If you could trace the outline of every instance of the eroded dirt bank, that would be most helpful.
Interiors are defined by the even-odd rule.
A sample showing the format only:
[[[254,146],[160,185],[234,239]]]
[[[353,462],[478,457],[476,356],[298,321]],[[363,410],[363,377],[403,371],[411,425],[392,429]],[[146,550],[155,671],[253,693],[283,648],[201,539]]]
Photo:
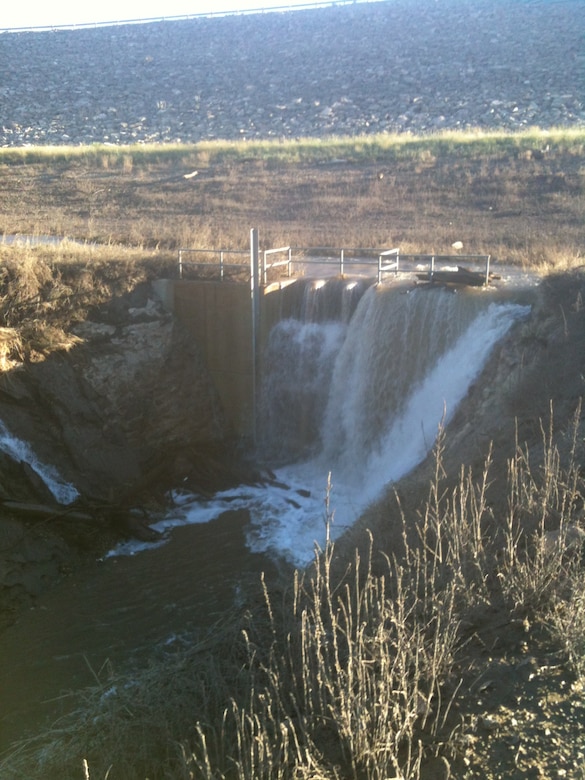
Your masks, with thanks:
[[[10,437],[27,443],[39,461],[54,468],[61,480],[75,487],[80,496],[70,505],[60,505],[34,469],[23,460],[0,451],[0,626],[6,625],[21,608],[89,557],[95,558],[125,536],[150,537],[149,522],[161,515],[168,503],[165,491],[180,486],[206,495],[249,477],[239,448],[227,425],[196,346],[160,304],[147,281],[95,310],[84,321],[72,322],[67,329],[69,348],[26,357],[17,347],[18,329],[4,329],[4,370],[0,375],[0,416]]]

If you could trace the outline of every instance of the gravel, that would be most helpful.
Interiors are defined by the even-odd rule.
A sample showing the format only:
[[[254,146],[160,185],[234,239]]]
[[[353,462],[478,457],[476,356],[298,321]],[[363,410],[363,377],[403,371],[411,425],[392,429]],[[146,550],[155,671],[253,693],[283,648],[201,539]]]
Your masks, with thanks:
[[[445,129],[492,128],[515,130],[527,127],[582,126],[585,122],[585,4],[580,0],[393,0],[304,10],[81,29],[0,34],[0,146],[157,142],[194,142],[210,139],[256,139],[397,132],[426,133]]]

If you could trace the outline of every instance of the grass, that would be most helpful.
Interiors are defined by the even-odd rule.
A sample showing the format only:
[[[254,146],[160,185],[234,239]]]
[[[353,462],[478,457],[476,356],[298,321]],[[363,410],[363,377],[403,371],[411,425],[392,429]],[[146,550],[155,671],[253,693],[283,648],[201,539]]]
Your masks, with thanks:
[[[536,129],[518,133],[444,133],[427,137],[387,136],[234,143],[208,142],[191,146],[61,147],[0,150],[0,233],[63,236],[99,244],[111,256],[111,246],[130,257],[136,249],[174,253],[179,247],[247,249],[250,227],[258,227],[262,249],[274,246],[400,247],[403,252],[450,254],[453,242],[462,241],[464,252],[492,255],[495,263],[510,263],[527,268],[570,268],[582,264],[582,225],[585,219],[584,131],[574,129],[542,131]]]
[[[585,129],[577,127],[561,127],[544,130],[535,126],[514,133],[507,131],[444,131],[422,135],[384,133],[349,137],[337,136],[313,138],[251,140],[239,141],[202,141],[196,144],[139,144],[119,146],[98,143],[86,146],[32,146],[0,149],[0,163],[13,164],[83,160],[107,169],[113,167],[130,171],[136,166],[146,166],[177,161],[184,163],[206,164],[256,160],[269,163],[324,163],[341,159],[356,163],[373,162],[384,163],[406,158],[426,159],[455,153],[462,156],[505,155],[543,149],[549,144],[559,150],[581,155],[585,146]]]
[[[533,459],[520,444],[509,463],[507,492],[500,512],[490,499],[491,453],[478,474],[464,468],[453,483],[443,471],[444,436],[439,436],[434,456],[434,474],[427,486],[427,494],[414,515],[399,509],[394,518],[399,535],[392,555],[379,550],[370,533],[365,546],[348,560],[329,539],[307,572],[296,572],[290,587],[279,592],[261,582],[262,600],[251,600],[245,613],[234,615],[175,656],[163,658],[142,672],[106,680],[83,694],[76,711],[46,733],[23,745],[0,763],[2,778],[79,778],[85,761],[91,778],[204,778],[208,780],[256,780],[274,778],[305,780],[434,778],[447,768],[455,778],[465,776],[475,732],[464,714],[483,650],[480,635],[491,623],[470,638],[468,627],[480,611],[508,629],[518,621],[538,627],[561,655],[566,674],[582,680],[585,668],[582,550],[566,544],[568,529],[583,525],[583,428],[578,408],[569,432],[554,437],[552,424],[543,428],[542,453]],[[546,534],[553,529],[560,532],[551,547]]]
[[[0,245],[0,321],[4,334],[1,351],[5,368],[13,361],[43,359],[54,351],[67,350],[74,346],[79,340],[70,333],[71,326],[86,319],[89,311],[131,290],[144,281],[173,273],[175,268],[175,259],[173,255],[136,248],[120,247],[112,244],[101,246],[64,241],[54,245],[38,246],[27,245],[18,249]]]
[[[583,264],[582,227],[585,220],[583,129],[529,130],[519,133],[444,133],[420,138],[406,135],[232,143],[208,142],[195,145],[145,146],[32,147],[0,150],[0,233],[67,236],[82,242],[14,249],[0,244],[0,255],[5,266],[2,282],[4,326],[11,323],[29,288],[23,271],[71,279],[75,267],[88,290],[96,289],[96,305],[102,300],[100,279],[105,276],[131,279],[173,273],[173,255],[179,247],[247,249],[250,226],[258,226],[262,248],[291,244],[298,247],[400,247],[404,253],[451,253],[454,241],[462,241],[464,253],[491,254],[496,273],[500,263],[512,264],[542,274],[555,270],[569,270]],[[81,282],[56,283],[51,318],[56,319],[56,300],[73,302]],[[37,319],[49,310],[47,278]],[[17,285],[9,280],[14,266],[20,266]],[[527,154],[549,148],[540,160]],[[184,174],[196,170],[199,176],[185,180]],[[30,294],[28,312],[34,313]]]

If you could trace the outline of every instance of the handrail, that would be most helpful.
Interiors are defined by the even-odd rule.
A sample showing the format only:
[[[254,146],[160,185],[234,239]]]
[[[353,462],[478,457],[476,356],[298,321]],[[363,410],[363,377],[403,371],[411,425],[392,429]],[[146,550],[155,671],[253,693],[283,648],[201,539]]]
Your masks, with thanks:
[[[333,264],[338,265],[340,275],[344,275],[347,266],[364,266],[377,268],[378,282],[382,280],[382,273],[393,270],[398,274],[400,249],[396,248],[382,251],[378,248],[345,248],[323,247],[302,248],[298,247],[292,249],[297,252],[311,251],[312,255],[303,255],[302,260],[298,260],[299,263],[324,265]],[[392,255],[396,256],[396,262],[383,265],[382,258]],[[323,258],[324,253],[337,254],[337,258]],[[320,256],[315,256],[315,252],[320,252]],[[291,256],[291,263],[296,262]],[[368,254],[372,257],[363,257]]]
[[[291,277],[292,251],[291,245],[283,247],[266,250],[263,252],[262,271],[262,282],[265,286],[267,283],[267,274],[268,270],[286,265],[287,267],[287,276]],[[268,265],[267,262],[267,257],[270,255],[283,253],[284,252],[288,253],[286,260],[277,261]]]
[[[382,283],[382,274],[389,271],[394,270],[396,276],[399,270],[399,266],[400,252],[399,248],[394,248],[380,253],[378,259],[378,284]],[[396,258],[394,262],[392,263],[383,264],[383,258],[391,256]]]
[[[224,279],[224,271],[228,268],[246,268],[242,263],[225,263],[225,255],[249,255],[249,250],[228,250],[222,249],[218,250],[210,249],[198,249],[180,248],[178,251],[178,262],[179,278],[184,279],[184,266],[197,267],[207,267],[215,265],[219,268],[220,281]],[[183,261],[183,254],[204,254],[219,255],[219,262],[216,264],[207,262]]]
[[[389,272],[395,276],[421,271],[420,265],[425,264],[430,282],[433,281],[437,263],[477,263],[485,264],[485,274],[481,272],[484,279],[483,285],[489,284],[491,256],[478,254],[456,255],[422,254],[402,254],[398,247],[384,250],[376,249],[356,249],[325,247],[301,248],[288,245],[264,250],[258,261],[260,283],[266,287],[268,280],[268,271],[280,268],[286,268],[286,276],[291,278],[294,264],[305,265],[336,266],[340,275],[345,275],[348,266],[368,266],[376,276],[378,284],[382,283]],[[179,264],[179,278],[184,278],[184,267],[213,268],[219,271],[219,280],[224,281],[226,269],[236,269],[249,272],[244,263],[226,263],[226,255],[248,255],[248,250],[204,249],[194,249],[182,248],[178,250]],[[211,261],[185,261],[184,255],[204,254],[218,259]],[[284,259],[268,260],[279,254],[285,254]]]

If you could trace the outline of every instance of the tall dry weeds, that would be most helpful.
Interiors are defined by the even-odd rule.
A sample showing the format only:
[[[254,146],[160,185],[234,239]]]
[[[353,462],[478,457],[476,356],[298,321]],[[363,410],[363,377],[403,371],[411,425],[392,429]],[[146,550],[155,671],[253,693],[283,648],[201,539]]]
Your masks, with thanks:
[[[530,453],[527,447],[517,444],[516,455],[510,462],[508,468],[508,509],[504,530],[505,543],[503,564],[499,575],[504,596],[514,610],[556,610],[559,598],[563,599],[565,588],[573,589],[570,584],[577,575],[581,565],[580,555],[570,553],[580,547],[579,530],[583,521],[583,487],[582,444],[580,440],[581,403],[579,404],[570,427],[561,443],[555,438],[552,406],[548,428],[542,427],[542,453]]]
[[[461,675],[466,663],[467,639],[462,627],[478,607],[504,609],[504,623],[522,614],[545,629],[576,674],[585,674],[585,575],[582,563],[583,529],[583,426],[579,407],[569,431],[555,435],[552,420],[542,427],[542,447],[530,450],[520,442],[508,468],[507,511],[502,514],[489,503],[491,453],[479,475],[465,468],[451,485],[443,468],[443,435],[439,436],[435,450],[435,471],[419,515],[402,515],[402,536],[374,572],[375,540],[370,536],[366,553],[357,552],[339,575],[336,546],[328,539],[309,569],[295,574],[290,592],[278,593],[263,583],[263,604],[228,624],[217,636],[131,678],[116,680],[94,693],[76,714],[0,762],[2,778],[79,778],[83,759],[94,777],[108,776],[109,780],[142,780],[146,777],[222,780],[373,780],[429,778],[426,761],[451,752],[453,733],[464,735],[466,726],[453,705],[464,703],[468,690]]]

